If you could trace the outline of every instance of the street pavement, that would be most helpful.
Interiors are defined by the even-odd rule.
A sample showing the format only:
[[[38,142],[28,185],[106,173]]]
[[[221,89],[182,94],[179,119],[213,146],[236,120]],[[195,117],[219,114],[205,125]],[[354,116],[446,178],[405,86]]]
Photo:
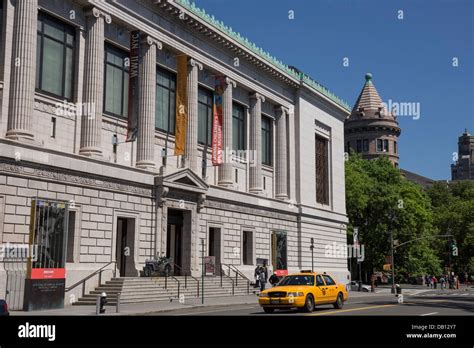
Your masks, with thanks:
[[[299,315],[315,316],[336,315],[350,315],[354,316],[367,315],[378,315],[399,316],[403,315],[414,316],[465,315],[474,315],[474,291],[458,290],[419,290],[407,291],[403,296],[403,302],[399,303],[399,298],[387,291],[380,293],[363,293],[351,292],[348,300],[341,311],[334,309],[332,305],[318,305],[313,313],[303,313],[296,310],[277,310],[272,314],[265,314],[258,304],[237,304],[226,306],[210,306],[203,308],[188,308],[162,312],[148,313],[148,315],[206,316],[243,316],[250,315],[264,316],[271,315],[276,316]]]

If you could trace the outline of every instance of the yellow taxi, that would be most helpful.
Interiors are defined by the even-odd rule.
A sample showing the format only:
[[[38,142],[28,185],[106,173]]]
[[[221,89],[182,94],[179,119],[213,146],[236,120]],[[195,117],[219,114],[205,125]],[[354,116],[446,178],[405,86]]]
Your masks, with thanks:
[[[314,273],[310,271],[300,271],[302,272],[289,275],[285,277],[275,286],[260,293],[259,298],[259,304],[266,313],[273,313],[275,309],[280,309],[297,308],[306,312],[313,312],[315,305],[329,304],[333,304],[334,308],[341,309],[348,297],[348,293],[344,284],[337,284],[333,277],[325,273]]]

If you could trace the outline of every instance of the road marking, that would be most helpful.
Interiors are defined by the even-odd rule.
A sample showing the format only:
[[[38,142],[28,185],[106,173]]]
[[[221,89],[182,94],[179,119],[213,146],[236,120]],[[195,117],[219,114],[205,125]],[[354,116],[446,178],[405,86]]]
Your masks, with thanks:
[[[429,313],[421,314],[421,316],[426,316],[438,314],[440,312],[433,312]]]
[[[389,307],[396,306],[398,305],[392,304],[388,305],[383,305],[364,307],[355,308],[343,310],[338,310],[334,311],[317,313],[309,314],[307,315],[316,316],[321,315],[334,314],[338,313],[354,311],[363,310],[367,310],[371,309]]]
[[[470,294],[468,293],[463,293],[465,294],[461,294],[461,296],[466,296]]]
[[[224,309],[219,310],[205,311],[191,313],[177,314],[175,315],[181,316],[192,315],[203,314],[208,313],[221,312],[229,311],[229,308]],[[257,308],[257,306],[251,306],[253,307],[248,307],[240,308],[237,310],[243,310],[248,309]]]

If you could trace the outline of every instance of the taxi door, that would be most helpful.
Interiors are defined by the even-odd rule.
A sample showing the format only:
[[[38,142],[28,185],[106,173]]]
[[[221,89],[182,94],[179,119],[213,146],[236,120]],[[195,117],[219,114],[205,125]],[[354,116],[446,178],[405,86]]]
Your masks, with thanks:
[[[316,283],[314,292],[315,298],[315,303],[318,304],[326,303],[328,302],[326,297],[327,293],[326,285],[321,275],[316,275]]]
[[[332,303],[336,301],[337,295],[337,285],[335,281],[328,275],[327,274],[323,274],[322,276],[325,282],[326,286],[326,301],[330,303]]]

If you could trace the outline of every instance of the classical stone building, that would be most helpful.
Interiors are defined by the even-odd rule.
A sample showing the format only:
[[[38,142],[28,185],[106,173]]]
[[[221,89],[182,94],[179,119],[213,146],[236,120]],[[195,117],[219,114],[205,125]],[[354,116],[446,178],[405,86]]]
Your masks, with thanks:
[[[452,180],[474,180],[474,136],[468,133],[466,128],[464,132],[458,139],[458,150],[456,163],[451,165]]]
[[[353,152],[360,153],[364,159],[373,159],[382,156],[387,156],[394,165],[398,167],[399,156],[398,151],[398,138],[401,132],[396,116],[394,113],[386,109],[372,81],[372,75],[369,73],[365,75],[366,81],[349,117],[345,120],[345,151],[348,153]]]
[[[314,264],[316,269],[330,272],[340,281],[347,281],[347,259],[326,257],[326,246],[346,245],[346,224],[344,170],[344,121],[349,113],[347,104],[309,77],[288,67],[186,0],[125,0],[103,1],[69,0],[0,0],[0,242],[5,243],[28,243],[32,199],[65,203],[68,207],[66,283],[70,285],[110,262],[116,262],[121,276],[138,276],[147,258],[164,253],[183,269],[200,275],[203,242],[204,255],[215,256],[217,263],[232,265],[251,278],[258,259],[268,260],[270,268],[291,271],[311,268],[310,239],[314,239]],[[395,141],[399,131],[393,116],[381,114],[380,101],[369,79],[346,127],[362,123],[369,128],[370,153],[376,153],[376,139]],[[176,122],[177,58],[187,55],[187,122],[185,155],[175,156]],[[216,76],[223,76],[222,119],[223,164],[212,166],[212,119]],[[137,112],[138,130],[136,141],[127,141],[128,91],[132,75],[138,78]],[[130,34],[140,31],[140,59],[137,67],[130,57]],[[4,296],[8,275],[2,263],[0,267],[0,297]],[[390,150],[391,159],[398,160],[397,151]],[[353,147],[358,140],[350,138]]]

